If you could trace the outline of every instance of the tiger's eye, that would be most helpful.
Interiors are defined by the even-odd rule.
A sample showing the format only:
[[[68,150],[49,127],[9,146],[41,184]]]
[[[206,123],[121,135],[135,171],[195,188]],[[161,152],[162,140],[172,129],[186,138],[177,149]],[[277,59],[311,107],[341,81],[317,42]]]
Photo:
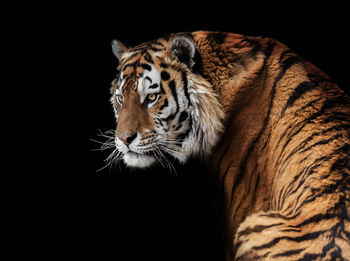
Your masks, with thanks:
[[[156,100],[157,96],[157,94],[149,94],[147,97],[148,101],[152,102],[152,101]]]
[[[120,105],[122,105],[124,101],[124,97],[121,95],[117,95],[117,100]]]

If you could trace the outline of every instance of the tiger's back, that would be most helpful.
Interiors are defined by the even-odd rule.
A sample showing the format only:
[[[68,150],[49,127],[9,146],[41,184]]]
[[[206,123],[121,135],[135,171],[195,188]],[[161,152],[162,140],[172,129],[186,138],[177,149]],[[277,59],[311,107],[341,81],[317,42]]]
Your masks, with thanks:
[[[142,165],[146,167],[160,159],[162,149],[184,163],[190,154],[208,157],[217,176],[217,185],[223,203],[226,251],[226,260],[350,260],[350,98],[325,74],[284,45],[272,39],[257,37],[248,37],[236,34],[199,31],[199,32],[175,34],[129,49],[116,42],[113,50],[120,62],[120,79],[113,84],[113,102],[118,122],[116,133],[117,148],[124,156],[124,162],[132,166]]]
[[[337,257],[350,259],[350,121],[350,101],[343,91],[323,73],[282,44],[271,39],[257,38],[240,38],[239,44],[250,41],[250,55],[246,55],[243,61],[249,61],[243,67],[244,81],[232,79],[228,80],[223,77],[224,87],[218,83],[222,96],[231,97],[234,106],[227,106],[231,116],[226,126],[226,133],[214,152],[213,165],[219,176],[218,187],[222,190],[225,203],[227,254],[227,259],[232,260],[235,254],[237,260],[263,259],[270,260],[333,260]],[[217,49],[226,48],[231,39],[225,39]],[[242,85],[237,94],[231,90],[237,86]],[[237,34],[227,36],[237,38]],[[231,233],[236,235],[234,240]]]

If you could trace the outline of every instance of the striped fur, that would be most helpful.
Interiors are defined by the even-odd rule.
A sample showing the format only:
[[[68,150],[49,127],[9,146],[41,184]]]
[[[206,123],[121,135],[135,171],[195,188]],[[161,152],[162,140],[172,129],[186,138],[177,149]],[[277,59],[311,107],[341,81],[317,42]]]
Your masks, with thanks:
[[[161,139],[177,140],[177,144],[171,144],[164,151],[177,151],[172,154],[184,163],[189,155],[201,155],[210,159],[218,181],[218,187],[224,207],[224,218],[226,253],[226,260],[350,260],[350,98],[325,74],[284,45],[272,39],[257,37],[247,37],[236,34],[199,31],[189,34],[176,34],[129,49],[120,46],[115,53],[120,56],[119,75],[113,87],[113,101],[118,121],[116,133],[137,132],[140,137],[136,142],[141,142],[146,137],[153,136],[145,144],[151,148],[157,147]],[[142,106],[140,79],[145,76],[145,71],[151,71],[154,79],[159,79],[159,98],[153,107]],[[122,107],[115,101],[115,95],[121,84],[125,102]],[[123,151],[120,141],[116,138],[116,147]]]

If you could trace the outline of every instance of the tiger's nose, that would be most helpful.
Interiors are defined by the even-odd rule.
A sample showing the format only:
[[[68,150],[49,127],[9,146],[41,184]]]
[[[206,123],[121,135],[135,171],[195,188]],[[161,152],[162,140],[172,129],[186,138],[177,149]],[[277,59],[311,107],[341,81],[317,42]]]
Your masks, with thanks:
[[[117,138],[121,140],[126,145],[128,145],[136,138],[137,134],[138,133],[133,133],[135,134],[120,134],[122,135],[117,134]]]

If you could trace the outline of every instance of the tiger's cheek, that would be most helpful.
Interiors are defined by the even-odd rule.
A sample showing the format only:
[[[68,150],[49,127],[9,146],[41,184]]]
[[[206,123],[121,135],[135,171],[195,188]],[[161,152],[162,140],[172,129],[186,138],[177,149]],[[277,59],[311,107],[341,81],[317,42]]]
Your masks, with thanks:
[[[152,106],[153,107],[148,108],[148,110],[150,117],[152,117],[155,124],[155,128],[154,130],[159,133],[163,133],[167,131],[168,130],[166,122],[162,121],[161,119],[163,118],[164,114],[164,113],[163,109],[168,106],[168,101],[166,96],[165,95],[161,95],[158,100],[157,103]]]

